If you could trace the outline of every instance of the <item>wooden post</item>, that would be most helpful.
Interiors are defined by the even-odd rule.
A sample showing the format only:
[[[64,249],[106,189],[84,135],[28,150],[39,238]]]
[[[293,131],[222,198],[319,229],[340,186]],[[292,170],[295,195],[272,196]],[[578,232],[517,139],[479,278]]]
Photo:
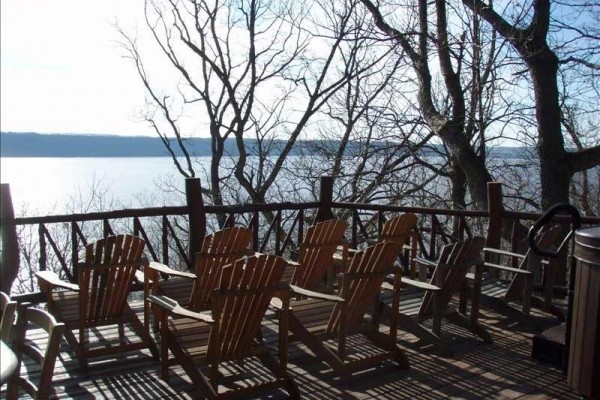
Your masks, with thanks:
[[[489,221],[487,230],[485,247],[500,249],[503,226],[503,218],[504,212],[502,196],[502,184],[499,182],[488,182],[487,185],[488,205]],[[488,253],[486,253],[484,262],[498,262],[496,255],[492,256]],[[491,273],[497,276],[498,275],[498,271],[494,269]]]
[[[504,211],[502,199],[502,184],[499,182],[487,182],[487,188],[489,221],[488,226],[485,246],[487,247],[500,248],[501,239],[503,224],[503,217]]]
[[[203,200],[201,190],[201,184],[199,178],[186,178],[186,182],[185,186],[187,203],[189,216],[189,257],[191,265],[189,267],[194,269],[195,263],[195,255],[201,248],[203,239],[206,233],[206,218]]]
[[[333,177],[329,176],[322,176],[320,180],[320,194],[319,198],[320,206],[314,223],[334,218],[333,214],[331,210],[331,206],[333,197]]]
[[[0,260],[0,290],[10,295],[11,287],[18,274],[20,261],[19,254],[19,249],[16,229],[14,211],[9,186],[9,184],[0,184],[0,233],[1,237]]]

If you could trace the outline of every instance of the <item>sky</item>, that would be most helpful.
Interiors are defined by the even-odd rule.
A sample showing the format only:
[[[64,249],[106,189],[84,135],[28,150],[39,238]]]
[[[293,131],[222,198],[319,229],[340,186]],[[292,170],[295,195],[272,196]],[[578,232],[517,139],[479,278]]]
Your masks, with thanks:
[[[103,0],[99,1],[75,0],[1,0],[0,8],[0,130],[48,133],[91,133],[154,136],[154,132],[138,116],[145,103],[144,89],[131,62],[122,57],[123,53],[116,44],[119,37],[113,24],[117,22],[131,32],[143,31],[143,0]]]

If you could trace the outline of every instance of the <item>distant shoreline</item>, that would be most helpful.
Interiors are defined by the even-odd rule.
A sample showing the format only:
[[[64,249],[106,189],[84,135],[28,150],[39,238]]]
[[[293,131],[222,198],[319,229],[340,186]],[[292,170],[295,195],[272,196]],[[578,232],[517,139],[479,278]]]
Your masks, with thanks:
[[[97,158],[106,157],[115,158],[172,157],[159,137],[76,134],[42,134],[31,132],[0,132],[0,157],[7,158],[29,157],[34,158]],[[187,150],[196,157],[211,157],[211,138],[191,138],[185,140]],[[490,150],[497,158],[522,158],[533,150],[523,147],[496,147]],[[337,149],[336,141],[314,141],[297,141],[298,146],[290,152],[290,156],[304,155],[299,149],[307,146],[311,143],[318,143],[321,148],[331,146],[332,150]],[[229,139],[225,144],[225,153],[232,156],[239,155],[235,141]],[[275,141],[271,143],[273,147],[272,156],[278,156],[277,148],[284,149],[285,141]],[[184,156],[177,143],[173,143],[173,151],[178,158]],[[253,154],[251,150],[255,142],[251,140],[247,140],[249,156]],[[347,151],[352,151],[352,146],[348,146]]]

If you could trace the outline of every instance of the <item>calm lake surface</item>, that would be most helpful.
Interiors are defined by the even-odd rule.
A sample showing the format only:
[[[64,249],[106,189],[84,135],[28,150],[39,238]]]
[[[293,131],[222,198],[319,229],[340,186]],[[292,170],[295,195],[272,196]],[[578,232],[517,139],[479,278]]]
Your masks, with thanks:
[[[129,207],[173,205],[182,204],[185,198],[183,194],[174,191],[170,194],[158,189],[168,182],[175,189],[184,190],[184,179],[177,171],[170,157],[145,157],[143,158],[0,158],[0,182],[9,183],[16,216],[34,216],[72,212],[98,211],[98,208],[90,208],[90,204],[96,203],[95,207],[99,204]],[[208,157],[199,163],[210,161]]]

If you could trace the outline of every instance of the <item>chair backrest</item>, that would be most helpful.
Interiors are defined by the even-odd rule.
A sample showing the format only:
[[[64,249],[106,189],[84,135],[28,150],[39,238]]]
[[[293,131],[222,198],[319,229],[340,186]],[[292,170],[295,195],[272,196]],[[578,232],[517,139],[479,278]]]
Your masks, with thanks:
[[[84,262],[78,264],[79,302],[80,328],[115,323],[121,320],[124,307],[127,300],[136,271],[141,267],[144,261],[143,254],[145,243],[141,238],[130,235],[118,235],[104,238],[86,246],[85,251]]]
[[[284,259],[278,256],[262,254],[238,260],[227,266],[223,267],[218,288],[211,293],[212,300],[213,318],[218,322],[210,333],[208,356],[217,357],[215,361],[235,358],[247,354],[257,336],[262,320],[275,291],[281,289],[280,282],[286,263]]]
[[[343,236],[347,226],[345,222],[337,220],[326,220],[309,227],[299,247],[299,255],[298,259],[299,265],[295,270],[291,280],[291,284],[307,289],[312,289],[316,287],[320,280],[325,274],[328,266],[332,265],[334,253],[339,245],[342,244]]]
[[[544,250],[556,250],[560,244],[560,240],[564,237],[563,232],[563,228],[559,225],[554,225],[540,232],[536,238],[538,248]],[[538,272],[535,270],[541,266],[542,257],[537,255],[529,248],[526,254],[527,261],[526,268],[532,272]]]
[[[17,302],[11,300],[9,296],[5,292],[0,292],[0,309],[1,313],[0,332],[0,339],[6,343],[8,343],[10,336],[11,329],[13,325],[16,313],[17,306]]]
[[[481,237],[474,237],[446,245],[443,247],[435,269],[431,278],[430,283],[441,288],[437,295],[441,296],[440,301],[441,308],[445,309],[452,298],[466,278],[466,275],[472,267],[483,263],[482,254],[483,248],[485,244],[485,238]],[[430,316],[433,312],[433,306],[434,295],[432,291],[427,291],[424,297],[419,311],[419,315],[424,316]]]
[[[19,388],[23,388],[33,399],[45,399],[49,398],[55,363],[59,350],[60,343],[64,333],[65,325],[56,321],[53,316],[42,310],[30,307],[27,303],[19,304],[17,323],[13,348],[17,358],[17,372],[9,382],[8,391],[8,399],[17,398]],[[39,380],[36,385],[29,377],[21,376],[19,372],[23,356],[26,356],[40,366]],[[26,339],[26,334],[29,327],[34,328],[40,328],[48,334],[48,340],[45,349],[40,349],[36,343],[40,343],[41,338],[37,332],[35,341]]]
[[[385,278],[390,273],[400,247],[397,242],[385,241],[371,246],[366,249],[355,254],[347,270],[343,275],[339,296],[346,300],[347,317],[345,322],[347,327],[358,326],[371,306]],[[342,306],[336,302],[328,324],[327,332],[334,335],[339,329],[342,316]]]
[[[196,255],[196,277],[190,299],[190,308],[194,310],[204,310],[210,308],[211,291],[218,286],[222,267],[231,263],[236,260],[248,255],[249,247],[252,237],[252,231],[247,228],[241,227],[231,227],[216,232],[210,235],[205,236],[200,252]]]
[[[536,238],[537,245],[539,249],[548,250],[556,250],[560,244],[560,241],[564,238],[563,229],[560,225],[553,225],[541,231]],[[537,255],[529,248],[525,254],[525,256],[521,261],[518,266],[519,269],[525,269],[535,274],[536,278],[541,272],[543,257]],[[515,274],[505,293],[505,297],[507,300],[516,299],[521,296],[525,283],[525,277],[521,274]]]
[[[417,216],[412,213],[406,213],[399,216],[397,216],[385,222],[380,235],[380,241],[395,241],[402,245],[406,244],[411,234],[414,230],[417,224]]]

